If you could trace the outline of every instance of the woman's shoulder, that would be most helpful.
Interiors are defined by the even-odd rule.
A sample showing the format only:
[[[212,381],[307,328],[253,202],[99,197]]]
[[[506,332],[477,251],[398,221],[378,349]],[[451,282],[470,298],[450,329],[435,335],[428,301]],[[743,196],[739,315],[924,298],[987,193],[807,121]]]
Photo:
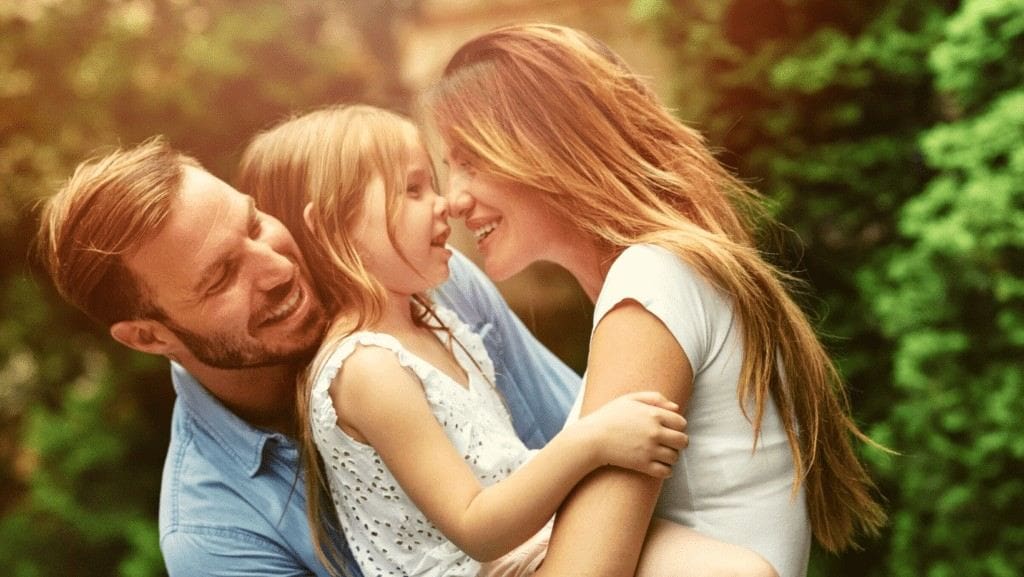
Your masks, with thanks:
[[[602,294],[606,291],[615,291],[631,287],[637,287],[646,293],[655,292],[660,289],[673,291],[678,289],[680,285],[707,285],[706,280],[689,264],[678,255],[670,250],[661,246],[652,244],[636,244],[628,247],[620,253],[611,266],[603,287]]]
[[[621,302],[628,300],[636,302],[662,322],[674,336],[686,353],[695,372],[701,370],[721,328],[727,328],[731,322],[732,315],[729,299],[720,294],[695,268],[669,249],[651,244],[638,244],[626,248],[613,263],[595,304],[594,326]]]

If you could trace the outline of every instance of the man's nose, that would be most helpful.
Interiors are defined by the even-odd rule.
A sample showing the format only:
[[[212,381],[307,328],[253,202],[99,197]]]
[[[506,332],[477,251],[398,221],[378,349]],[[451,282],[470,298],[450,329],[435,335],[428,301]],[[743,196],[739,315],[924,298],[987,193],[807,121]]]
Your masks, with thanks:
[[[253,277],[252,281],[258,290],[269,292],[291,281],[297,269],[292,261],[269,245],[260,242],[257,248],[250,256],[250,263],[249,270]]]

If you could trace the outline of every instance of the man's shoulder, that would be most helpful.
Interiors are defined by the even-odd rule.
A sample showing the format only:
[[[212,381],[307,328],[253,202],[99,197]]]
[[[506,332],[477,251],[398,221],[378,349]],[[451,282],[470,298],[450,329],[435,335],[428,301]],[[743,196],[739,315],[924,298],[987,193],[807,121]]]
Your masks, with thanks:
[[[187,410],[177,407],[172,422],[172,431],[162,477],[160,516],[161,532],[169,531],[184,525],[214,527],[252,526],[267,522],[267,518],[282,513],[296,482],[297,472],[284,466],[284,459],[277,458],[265,459],[263,464],[255,462],[248,464],[226,442],[197,424]],[[279,452],[282,448],[274,447],[274,440],[267,440],[263,453]]]
[[[180,404],[176,408],[172,421],[171,438],[165,460],[161,488],[161,529],[177,527],[183,518],[190,521],[205,519],[213,523],[236,510],[239,493],[230,489],[242,483],[245,477],[241,469],[208,432],[199,427],[192,416]]]
[[[187,412],[176,411],[171,441],[166,459],[160,493],[159,527],[161,548],[169,569],[174,565],[178,570],[171,575],[200,574],[218,574],[213,568],[242,556],[255,563],[258,558],[274,564],[307,564],[296,560],[296,554],[310,538],[306,521],[301,477],[280,458],[270,458],[253,474],[226,453],[223,447],[206,431],[188,418]],[[197,563],[210,565],[198,573],[193,573]],[[269,445],[264,451],[275,452]]]
[[[480,324],[491,317],[496,311],[505,305],[496,288],[490,280],[468,257],[454,249],[449,263],[450,273],[448,280],[433,291],[432,295],[435,301],[453,311],[471,326]]]
[[[450,276],[448,280],[440,286],[440,290],[445,291],[465,291],[482,284],[484,279],[482,271],[464,254],[456,249],[452,249],[452,256],[449,261]]]

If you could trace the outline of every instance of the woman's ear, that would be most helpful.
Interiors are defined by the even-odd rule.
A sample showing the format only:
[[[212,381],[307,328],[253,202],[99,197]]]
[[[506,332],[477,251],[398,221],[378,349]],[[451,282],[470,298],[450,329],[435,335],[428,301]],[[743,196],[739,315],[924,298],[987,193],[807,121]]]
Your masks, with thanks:
[[[309,232],[314,233],[316,232],[311,216],[313,208],[312,202],[306,204],[303,210],[303,220],[306,227]]]

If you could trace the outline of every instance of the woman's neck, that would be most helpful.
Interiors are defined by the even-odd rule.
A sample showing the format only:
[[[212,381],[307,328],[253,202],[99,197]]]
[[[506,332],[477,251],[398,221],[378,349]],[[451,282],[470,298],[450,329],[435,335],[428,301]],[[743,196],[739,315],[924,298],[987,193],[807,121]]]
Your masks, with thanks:
[[[615,251],[599,246],[597,242],[587,241],[564,243],[554,261],[572,274],[592,303],[596,301],[615,255]]]

